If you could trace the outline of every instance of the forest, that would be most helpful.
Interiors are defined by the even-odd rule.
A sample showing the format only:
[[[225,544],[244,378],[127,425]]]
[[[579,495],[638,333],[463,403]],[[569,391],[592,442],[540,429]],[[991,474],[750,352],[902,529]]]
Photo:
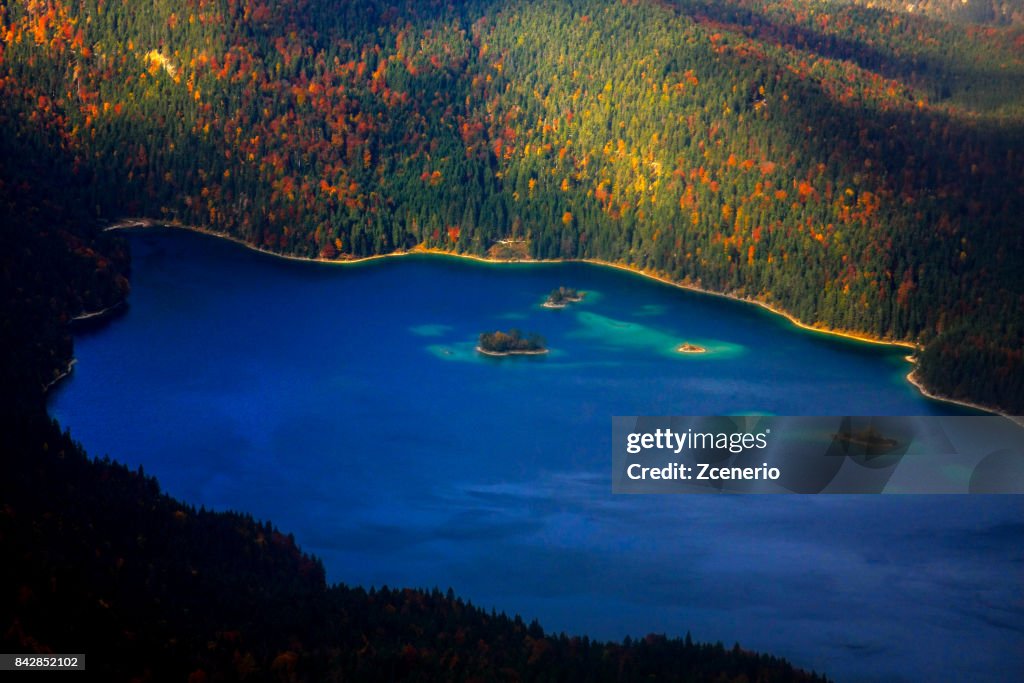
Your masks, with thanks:
[[[826,678],[798,670],[779,658],[730,647],[653,634],[616,643],[546,632],[537,622],[478,608],[450,591],[327,585],[320,561],[300,551],[291,536],[246,515],[200,510],[163,495],[153,478],[106,460],[91,459],[41,411],[13,420],[6,411],[0,418],[11,457],[0,480],[0,551],[0,647],[4,652],[86,653],[86,666],[93,680],[114,681],[401,681],[622,681],[825,682]]]
[[[559,286],[551,291],[547,297],[544,304],[546,307],[561,308],[566,306],[571,303],[576,303],[583,300],[584,294],[573,288],[568,288],[564,286]]]
[[[7,651],[120,653],[120,659],[91,658],[88,667],[107,680],[636,680],[821,681],[767,655],[659,636],[612,644],[545,632],[539,625],[476,608],[448,592],[330,586],[319,563],[273,526],[238,514],[213,513],[170,499],[144,474],[89,456],[45,414],[45,391],[71,367],[73,318],[120,305],[130,290],[130,258],[124,242],[101,228],[125,217],[143,217],[233,236],[268,251],[333,260],[426,248],[469,254],[605,260],[700,287],[774,304],[812,325],[919,344],[917,378],[936,393],[1020,414],[1024,405],[1024,34],[1019,3],[990,0],[898,2],[755,0],[458,2],[266,0],[10,0],[0,5],[0,411],[5,471],[0,481],[0,636]]]
[[[480,333],[478,343],[478,348],[481,352],[494,355],[504,355],[528,353],[542,353],[546,351],[544,339],[534,332],[524,337],[519,329],[513,329],[508,332],[497,331]]]
[[[627,681],[827,682],[823,676],[798,670],[782,659],[732,646],[654,634],[613,643],[546,631],[536,622],[479,608],[448,591],[327,584],[322,562],[300,550],[292,536],[248,515],[199,509],[165,495],[152,477],[104,458],[92,458],[46,413],[46,391],[69,367],[72,350],[71,332],[81,314],[107,310],[116,316],[128,293],[129,259],[123,242],[91,225],[79,206],[57,202],[67,178],[56,165],[23,192],[11,194],[0,239],[0,428],[4,472],[0,484],[0,649],[5,652],[86,653],[86,667],[93,678],[106,681],[386,681]],[[26,170],[34,170],[29,138],[4,135],[1,160],[22,159]]]
[[[0,486],[0,651],[26,653],[87,653],[86,666],[94,679],[109,681],[224,681],[427,680],[674,681],[827,681],[796,669],[782,659],[731,647],[657,635],[615,643],[545,631],[538,623],[481,609],[447,591],[327,584],[321,561],[301,551],[293,537],[247,515],[200,510],[163,494],[154,479],[104,458],[91,458],[46,412],[45,391],[69,367],[73,319],[84,313],[110,309],[115,316],[128,293],[129,258],[122,242],[90,225],[75,205],[49,204],[67,180],[55,167],[24,192],[12,196],[0,238],[0,429],[3,438],[3,474]],[[34,160],[24,139],[6,135],[1,160],[22,159],[30,171]]]
[[[179,223],[236,237],[264,250],[336,260],[426,247],[468,254],[500,254],[509,243],[522,244],[529,257],[608,260],[699,287],[771,303],[811,325],[920,344],[918,378],[935,393],[1018,413],[1024,408],[1022,229],[1024,194],[1024,31],[1012,6],[973,2],[985,24],[925,2],[913,13],[860,4],[754,0],[645,2],[467,0],[459,3],[206,0],[136,4],[101,0],[34,0],[7,3],[0,18],[0,91],[5,132],[33,151],[29,169],[4,157],[2,197],[32,193],[42,174],[62,178],[60,202],[77,204],[95,225],[130,216]],[[32,210],[48,211],[55,198],[42,196]]]

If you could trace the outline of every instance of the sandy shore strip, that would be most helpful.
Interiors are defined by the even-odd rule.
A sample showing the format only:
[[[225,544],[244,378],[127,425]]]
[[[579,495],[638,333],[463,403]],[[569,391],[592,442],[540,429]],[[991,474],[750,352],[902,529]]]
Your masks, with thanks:
[[[73,322],[81,322],[100,318],[120,309],[126,305],[126,301],[122,300],[108,307],[95,311],[83,313],[69,319]]]
[[[684,342],[676,347],[675,351],[679,353],[696,354],[700,354],[707,353],[707,349],[701,346],[688,342]]]
[[[549,353],[549,349],[513,351],[500,352],[490,351],[486,350],[479,346],[475,347],[476,351],[484,355],[495,357],[502,357],[522,355],[522,356],[537,355],[543,355]]]
[[[916,376],[916,367],[905,376],[906,380],[918,390],[923,395],[928,398],[935,400],[958,405],[972,409],[994,414],[1007,418],[1018,425],[1024,428],[1024,416],[1015,416],[977,403],[948,397],[936,394],[929,390]],[[910,356],[906,358],[910,361]]]
[[[44,394],[48,393],[50,389],[67,377],[72,373],[74,366],[77,362],[77,358],[71,358],[68,362],[65,369],[61,372],[51,381],[43,385],[43,392]]]
[[[560,310],[569,307],[571,304],[583,301],[583,297],[568,300],[564,303],[553,303],[546,301],[541,305],[544,308]],[[524,261],[516,261],[519,263],[524,263]],[[544,262],[550,262],[549,260]]]
[[[466,259],[482,263],[497,264],[512,264],[563,263],[568,261],[562,259],[500,259],[453,252],[436,248],[416,247],[410,250],[399,250],[386,254],[378,254],[370,256],[333,259],[327,259],[320,257],[308,257],[285,254],[260,247],[230,234],[211,230],[200,227],[182,224],[174,221],[161,221],[143,218],[130,218],[119,221],[104,228],[103,231],[150,228],[168,228],[182,230],[219,238],[232,242],[253,251],[275,257],[294,261],[320,263],[339,266],[356,265],[379,260],[419,254],[438,255]]]
[[[272,256],[295,261],[312,262],[339,265],[353,265],[378,260],[418,254],[427,254],[460,258],[487,264],[536,264],[582,262],[613,268],[658,281],[667,285],[686,290],[756,305],[776,315],[783,317],[798,328],[808,331],[878,345],[893,346],[918,350],[918,345],[910,341],[886,339],[804,323],[788,312],[775,305],[754,298],[710,290],[696,285],[674,281],[659,273],[601,259],[499,259],[455,252],[434,248],[419,247],[411,250],[347,259],[326,259],[318,257],[302,257],[278,253],[254,245],[232,235],[170,221],[162,221],[145,218],[126,218],[107,226],[104,230],[162,227],[184,230],[228,240],[251,250]],[[1002,416],[1024,426],[1024,417],[1012,416],[998,409],[937,394],[923,386],[914,376],[916,367],[907,375],[907,379],[924,397]],[[916,366],[916,360],[909,354],[905,359]]]

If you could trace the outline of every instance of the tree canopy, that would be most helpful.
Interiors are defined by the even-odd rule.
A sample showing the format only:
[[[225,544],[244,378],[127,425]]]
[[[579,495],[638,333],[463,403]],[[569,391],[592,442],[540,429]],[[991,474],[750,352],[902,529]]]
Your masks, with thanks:
[[[922,343],[920,378],[941,393],[1018,411],[1023,406],[1021,212],[1024,204],[1024,32],[1011,10],[948,19],[941,3],[921,3],[914,12],[861,3],[751,0],[650,2],[468,0],[460,3],[201,0],[130,3],[99,0],[16,0],[0,13],[0,100],[4,134],[32,151],[30,168],[3,163],[3,201],[48,211],[58,202],[40,192],[41,176],[60,177],[60,203],[77,203],[92,218],[146,216],[230,234],[267,250],[335,260],[424,246],[478,255],[519,240],[534,258],[598,258],[779,305],[810,324]]]

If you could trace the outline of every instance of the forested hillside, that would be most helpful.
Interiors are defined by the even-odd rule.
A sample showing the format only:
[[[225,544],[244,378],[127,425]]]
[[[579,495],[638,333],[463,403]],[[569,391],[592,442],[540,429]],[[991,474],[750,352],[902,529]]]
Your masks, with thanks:
[[[1024,2],[1018,0],[854,0],[858,4],[868,7],[878,7],[890,10],[924,14],[937,18],[956,22],[1000,25],[1024,23]]]
[[[36,163],[30,174],[13,157],[3,159],[3,194],[30,192],[37,173],[59,173],[65,181],[61,201],[80,203],[97,220],[140,215],[228,233],[268,250],[331,260],[422,247],[481,254],[612,260],[718,291],[773,302],[809,323],[924,344],[919,375],[934,391],[1019,412],[1024,408],[1022,222],[1024,211],[1024,28],[943,22],[936,14],[806,0],[496,2],[481,0],[454,3],[207,0],[137,3],[96,0],[17,0],[3,9],[0,78],[5,134],[30,137]]]
[[[487,613],[445,593],[327,587],[320,564],[274,528],[247,517],[198,511],[161,494],[154,480],[108,462],[91,460],[45,416],[44,391],[69,368],[71,318],[121,304],[129,289],[129,254],[102,225],[129,215],[176,222],[234,236],[269,251],[335,260],[422,247],[508,257],[603,259],[782,307],[809,323],[923,344],[918,374],[934,391],[1019,413],[1024,405],[1024,40],[1019,3],[972,0],[968,3],[786,0],[454,2],[191,0],[9,0],[0,5],[0,422],[5,463],[0,485],[0,632],[5,650],[119,652],[120,658],[91,657],[88,668],[110,680],[538,679],[567,680],[815,680],[778,659],[657,636],[620,645],[552,635],[518,619]]]
[[[71,352],[69,321],[80,314],[119,306],[127,291],[127,255],[121,242],[93,228],[80,206],[53,200],[81,190],[56,163],[43,174],[35,152],[7,119],[1,127],[2,160],[28,173],[40,172],[37,185],[22,184],[8,195],[0,239],[0,454],[0,652],[84,654],[91,680],[116,681],[417,681],[753,681],[809,683],[826,679],[795,669],[784,660],[731,647],[657,635],[614,643],[545,632],[538,623],[479,609],[449,592],[327,585],[321,563],[299,550],[291,536],[246,515],[200,510],[164,495],[152,478],[107,460],[92,459],[46,415],[44,392],[67,368]]]
[[[41,414],[14,422],[5,413],[0,420],[6,436],[5,455],[15,454],[0,480],[0,646],[5,652],[86,653],[86,666],[94,680],[113,681],[432,681],[524,681],[719,681],[812,682],[826,679],[796,670],[783,660],[742,650],[654,635],[617,644],[545,632],[540,625],[475,607],[449,592],[326,585],[321,563],[299,551],[292,538],[247,516],[198,510],[161,494],[154,480],[107,461],[89,461],[74,442]]]

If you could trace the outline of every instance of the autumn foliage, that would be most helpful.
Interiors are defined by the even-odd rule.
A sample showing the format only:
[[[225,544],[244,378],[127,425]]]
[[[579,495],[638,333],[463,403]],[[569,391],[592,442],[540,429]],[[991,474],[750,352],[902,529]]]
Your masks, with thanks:
[[[927,373],[936,388],[1008,407],[1023,402],[1019,386],[1006,383],[1023,371],[1011,350],[1021,347],[1022,282],[1010,265],[1020,262],[1023,193],[1024,39],[1010,16],[991,12],[991,25],[947,23],[935,7],[909,12],[807,0],[652,3],[419,3],[215,0],[155,1],[144,6],[95,0],[21,0],[7,4],[0,25],[0,88],[7,119],[67,154],[75,170],[74,195],[96,217],[143,215],[228,233],[271,251],[339,259],[423,246],[484,254],[505,239],[527,237],[531,256],[617,260],[682,281],[777,303],[807,322],[883,337],[933,343],[968,343],[969,331],[987,330],[999,373],[974,382],[946,384],[947,361]],[[926,364],[956,355],[924,354]]]

